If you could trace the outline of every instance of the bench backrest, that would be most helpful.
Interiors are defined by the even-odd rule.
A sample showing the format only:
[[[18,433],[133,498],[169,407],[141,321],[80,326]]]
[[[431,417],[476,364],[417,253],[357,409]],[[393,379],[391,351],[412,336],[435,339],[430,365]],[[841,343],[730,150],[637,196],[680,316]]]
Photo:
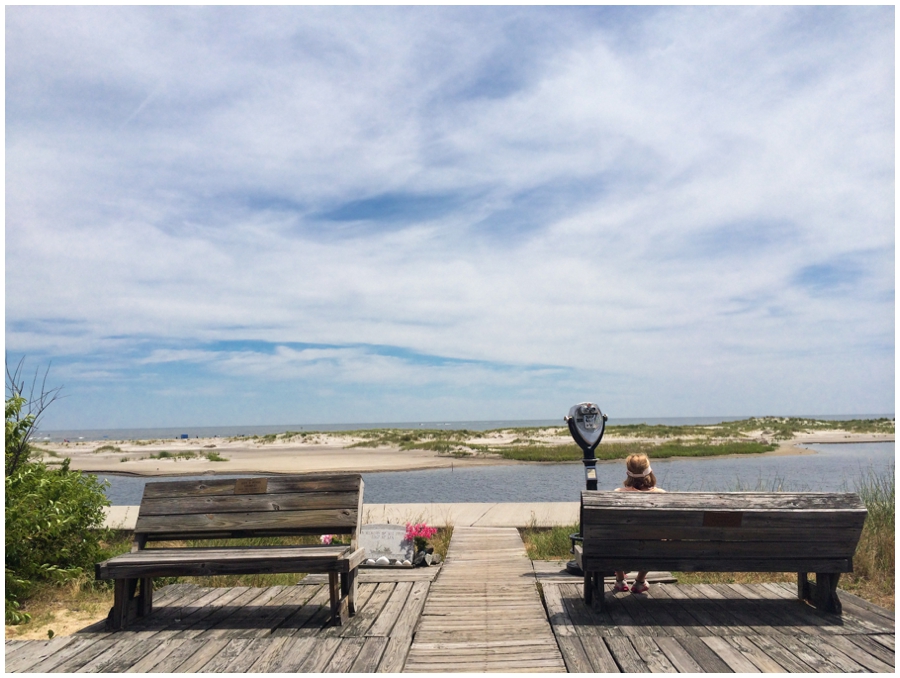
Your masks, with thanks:
[[[582,491],[581,516],[585,568],[597,571],[632,569],[691,571],[852,572],[852,560],[866,516],[866,508],[855,493],[726,493],[676,492],[666,493]]]
[[[363,498],[364,483],[360,474],[306,474],[286,476],[146,483],[135,529],[135,540],[140,548],[145,541],[306,535],[350,534],[353,548],[357,545]]]

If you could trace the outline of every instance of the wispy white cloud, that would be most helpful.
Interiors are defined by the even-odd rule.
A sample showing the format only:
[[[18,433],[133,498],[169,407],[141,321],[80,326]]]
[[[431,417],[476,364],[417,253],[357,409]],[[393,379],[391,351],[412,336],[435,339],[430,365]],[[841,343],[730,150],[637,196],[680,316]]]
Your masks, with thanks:
[[[893,410],[894,8],[167,8],[18,7],[7,10],[7,347],[66,368],[106,363],[127,380],[163,375],[188,389],[238,375],[255,389],[288,377],[308,385],[365,384],[370,399],[388,398],[415,419],[417,408],[443,401],[442,389],[479,391],[468,413],[461,396],[458,417],[491,416],[490,381],[503,375],[493,401],[519,397],[552,416],[583,396],[608,402],[623,415]],[[225,341],[257,341],[280,349],[224,350],[208,348]],[[103,378],[83,376],[68,388],[102,388]],[[395,347],[395,355],[359,347]],[[530,387],[548,394],[538,406]]]

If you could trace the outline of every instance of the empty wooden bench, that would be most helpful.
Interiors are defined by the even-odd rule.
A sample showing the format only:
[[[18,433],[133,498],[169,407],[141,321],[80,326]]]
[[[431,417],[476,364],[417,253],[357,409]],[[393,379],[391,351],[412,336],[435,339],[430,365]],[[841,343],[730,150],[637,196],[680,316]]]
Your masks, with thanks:
[[[576,559],[584,573],[584,598],[590,605],[594,589],[599,589],[601,608],[604,604],[603,577],[618,571],[751,572],[797,572],[799,597],[826,611],[841,613],[841,604],[835,590],[841,573],[853,571],[852,560],[867,512],[856,493],[727,493],[679,492],[665,493],[582,491],[581,518],[583,545],[576,548]],[[816,573],[815,583],[808,581],[808,573]]]
[[[339,625],[355,612],[356,574],[366,552],[357,546],[364,488],[360,474],[311,474],[275,477],[146,483],[130,552],[96,564],[96,579],[115,579],[114,605],[106,622],[110,629],[124,629],[133,617],[148,615],[152,609],[152,577],[328,572],[332,622]],[[169,541],[253,538],[327,534],[350,534],[351,545],[231,546],[154,548],[152,542]]]

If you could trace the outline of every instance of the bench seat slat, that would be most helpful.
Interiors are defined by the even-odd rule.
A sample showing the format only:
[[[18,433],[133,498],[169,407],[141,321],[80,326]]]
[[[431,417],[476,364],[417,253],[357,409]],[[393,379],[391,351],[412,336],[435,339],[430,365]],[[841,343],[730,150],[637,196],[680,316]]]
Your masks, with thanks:
[[[347,572],[357,566],[364,557],[364,549],[359,549],[352,553],[350,546],[329,548],[311,547],[299,547],[177,549],[147,549],[134,553],[125,554],[97,565],[96,572],[98,579],[109,579],[172,576],[200,576],[253,573],[260,574],[294,572]]]
[[[361,480],[359,476],[354,474],[309,474],[302,476],[267,477],[267,493],[285,493],[326,491],[349,492],[358,492]],[[198,481],[174,481],[152,482],[145,484],[143,499],[166,497],[179,497],[229,495],[235,495],[236,479],[205,479]]]
[[[304,510],[315,509],[356,509],[358,500],[358,492],[313,492],[302,494],[277,493],[234,495],[212,495],[188,497],[169,497],[145,498],[140,506],[140,515],[145,516],[171,516],[184,514],[209,513]]]
[[[140,513],[135,528],[135,533],[179,533],[200,535],[204,532],[222,532],[234,530],[252,531],[288,529],[298,534],[303,534],[303,529],[313,529],[319,534],[338,533],[354,531],[358,522],[357,509],[318,509],[303,511],[280,511],[190,514],[163,516],[146,516]]]

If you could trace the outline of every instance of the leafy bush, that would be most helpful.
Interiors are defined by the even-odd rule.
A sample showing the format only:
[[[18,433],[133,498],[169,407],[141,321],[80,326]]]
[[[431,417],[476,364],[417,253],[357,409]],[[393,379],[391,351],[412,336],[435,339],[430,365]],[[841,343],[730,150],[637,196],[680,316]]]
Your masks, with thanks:
[[[23,415],[22,410],[26,403],[19,386],[7,370],[8,377],[5,407],[6,420],[5,527],[5,614],[7,623],[17,624],[29,620],[29,615],[21,611],[20,602],[26,599],[38,582],[61,582],[76,578],[103,557],[100,541],[107,536],[102,527],[105,518],[103,507],[110,505],[97,477],[70,471],[67,458],[58,469],[51,469],[41,461],[29,461],[30,450],[28,441],[38,417],[29,412]],[[39,405],[48,404],[44,391],[38,401]]]
[[[64,581],[76,578],[103,557],[99,542],[103,535],[104,507],[110,504],[97,477],[69,470],[68,458],[59,469],[50,469],[41,462],[28,462],[6,478],[5,546],[6,550],[6,596],[7,622],[22,621],[9,613],[18,609],[17,601],[27,597],[36,581]]]

